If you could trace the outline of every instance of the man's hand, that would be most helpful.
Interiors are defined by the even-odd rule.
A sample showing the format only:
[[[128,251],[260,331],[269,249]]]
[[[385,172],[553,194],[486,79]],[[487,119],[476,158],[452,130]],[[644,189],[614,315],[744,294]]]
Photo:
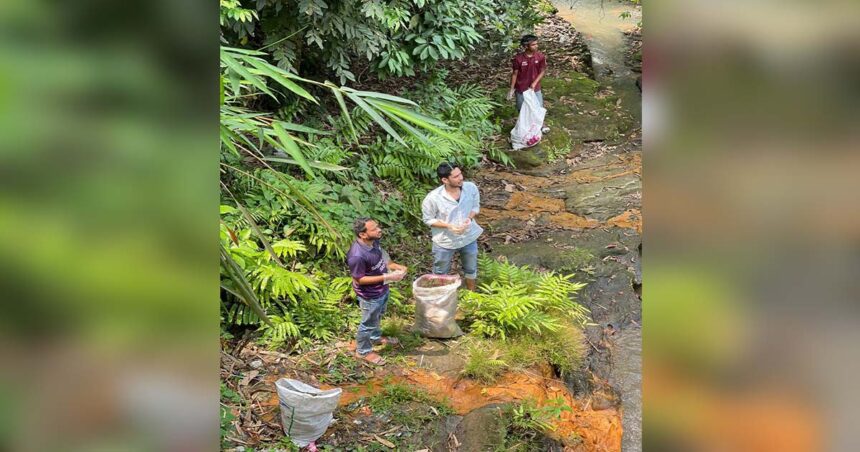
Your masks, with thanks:
[[[513,99],[515,92],[514,88],[510,89],[506,97],[509,101]]]
[[[393,263],[389,264],[389,268],[395,271],[401,272],[405,272],[404,273],[408,271],[407,267],[399,264]]]
[[[383,276],[383,284],[389,284],[390,282],[394,282],[401,281],[405,276],[405,272],[396,271],[396,272],[385,273]]]

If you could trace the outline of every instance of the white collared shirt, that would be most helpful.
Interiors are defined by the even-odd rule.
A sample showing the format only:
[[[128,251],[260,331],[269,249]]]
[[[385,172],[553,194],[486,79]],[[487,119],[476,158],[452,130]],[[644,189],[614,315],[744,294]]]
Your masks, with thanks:
[[[422,203],[422,218],[425,224],[431,227],[432,240],[438,246],[448,249],[457,249],[467,245],[474,241],[482,234],[483,230],[473,218],[467,231],[458,235],[446,228],[432,227],[438,221],[456,225],[460,224],[466,220],[471,212],[478,213],[480,209],[480,196],[477,186],[471,182],[464,182],[461,191],[459,201],[452,198],[446,191],[444,185],[438,187],[430,192],[424,199]]]

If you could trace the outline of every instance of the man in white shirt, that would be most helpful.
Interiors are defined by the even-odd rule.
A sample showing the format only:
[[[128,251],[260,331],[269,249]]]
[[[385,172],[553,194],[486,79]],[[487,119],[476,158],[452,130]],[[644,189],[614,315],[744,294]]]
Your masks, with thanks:
[[[433,272],[437,274],[446,274],[450,271],[453,258],[456,253],[460,253],[460,261],[463,267],[466,287],[474,291],[476,287],[478,250],[477,239],[484,230],[473,220],[480,210],[480,196],[477,186],[471,182],[465,182],[461,168],[456,163],[444,162],[436,169],[442,185],[431,191],[422,201],[422,215],[424,223],[431,227],[432,239],[432,249],[434,257]]]

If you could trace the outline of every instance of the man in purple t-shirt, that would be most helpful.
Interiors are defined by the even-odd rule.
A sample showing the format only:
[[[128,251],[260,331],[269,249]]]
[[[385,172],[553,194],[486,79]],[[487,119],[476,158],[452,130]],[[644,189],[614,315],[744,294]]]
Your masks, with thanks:
[[[377,222],[369,218],[360,218],[354,221],[353,230],[357,238],[347,253],[347,261],[353,281],[353,287],[357,295],[362,315],[356,338],[356,352],[357,356],[373,364],[384,364],[384,359],[372,351],[373,344],[397,344],[397,338],[381,337],[380,320],[386,309],[389,296],[389,282],[402,280],[407,271],[406,267],[390,261],[389,257],[379,244],[379,240],[382,236],[382,231]],[[389,273],[389,268],[394,271]]]

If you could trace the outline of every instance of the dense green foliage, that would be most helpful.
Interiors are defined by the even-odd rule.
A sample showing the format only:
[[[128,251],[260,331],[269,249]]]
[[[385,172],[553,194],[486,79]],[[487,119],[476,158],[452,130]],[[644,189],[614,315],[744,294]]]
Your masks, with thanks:
[[[222,316],[227,325],[261,325],[262,341],[273,347],[308,344],[315,340],[328,341],[356,323],[357,315],[342,259],[352,237],[350,225],[357,216],[375,217],[395,239],[404,239],[421,227],[419,201],[434,183],[434,168],[442,160],[455,158],[469,167],[481,161],[485,138],[499,129],[489,120],[493,105],[480,89],[466,84],[453,90],[445,85],[445,71],[437,72],[421,89],[404,93],[423,102],[423,106],[401,97],[362,91],[304,79],[266,62],[264,53],[227,48],[222,50],[222,204],[221,211],[222,281]],[[304,114],[301,124],[288,116],[259,113],[250,108],[262,97],[277,100],[301,99],[319,109],[319,92],[331,94],[333,111],[324,116]],[[395,290],[392,305],[400,303],[404,296]]]
[[[331,73],[342,83],[356,80],[356,68],[368,69],[380,75],[409,76],[428,71],[444,60],[458,60],[466,57],[478,47],[499,51],[507,51],[516,47],[516,38],[533,27],[540,19],[537,2],[526,0],[476,0],[465,2],[445,0],[220,0],[222,35],[230,44],[269,49],[279,67],[295,72],[318,74]]]
[[[520,34],[533,28],[545,3],[517,0],[458,2],[447,0],[334,1],[328,0],[220,0],[221,47],[221,198],[220,226],[222,323],[227,328],[259,328],[259,339],[270,347],[293,347],[331,340],[353,328],[359,317],[342,258],[353,237],[349,226],[357,216],[376,218],[386,231],[387,243],[414,243],[415,235],[427,232],[420,220],[420,200],[436,183],[435,168],[441,160],[456,160],[468,169],[488,158],[510,165],[508,156],[487,144],[502,130],[491,118],[496,105],[476,84],[447,85],[447,71],[436,67],[441,60],[461,60],[478,47],[493,51],[509,51]],[[405,83],[396,95],[359,90],[322,80],[354,81],[357,68],[384,76],[420,75],[419,83]],[[390,304],[399,311],[407,294],[395,290]],[[551,319],[538,323],[538,328],[553,328]]]

